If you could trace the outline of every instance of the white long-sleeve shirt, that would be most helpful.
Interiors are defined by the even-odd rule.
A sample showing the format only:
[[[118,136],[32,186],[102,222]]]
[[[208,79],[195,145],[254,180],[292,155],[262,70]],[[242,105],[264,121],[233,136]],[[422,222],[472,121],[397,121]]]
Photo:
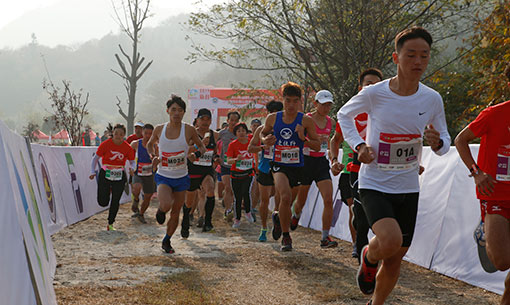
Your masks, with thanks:
[[[419,192],[419,181],[418,168],[421,155],[423,133],[428,124],[432,124],[439,133],[444,145],[435,154],[442,155],[448,152],[451,141],[447,128],[442,98],[436,91],[420,83],[416,93],[409,96],[400,96],[389,89],[389,79],[364,88],[338,111],[337,117],[345,139],[352,148],[364,142],[373,148],[375,155],[375,160],[369,164],[362,164],[359,174],[359,188],[376,190],[387,193],[406,193]],[[357,115],[364,112],[368,114],[367,136],[365,142],[357,131],[354,120]]]

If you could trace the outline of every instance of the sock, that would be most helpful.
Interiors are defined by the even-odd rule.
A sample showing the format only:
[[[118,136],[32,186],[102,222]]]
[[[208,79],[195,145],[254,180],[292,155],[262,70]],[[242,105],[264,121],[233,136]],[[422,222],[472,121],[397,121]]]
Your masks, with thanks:
[[[290,239],[290,233],[288,232],[283,232],[283,237],[289,237]]]
[[[211,197],[207,197],[207,199],[205,205],[205,217],[204,221],[205,225],[212,226],[212,215],[214,210],[215,202],[215,197],[213,196]]]
[[[163,242],[167,242],[168,241],[169,243],[171,236],[167,234],[165,234],[165,236],[163,240]]]
[[[294,217],[299,219],[301,215],[301,213],[294,213]]]
[[[322,240],[325,240],[329,235],[329,230],[322,230]]]
[[[183,205],[183,217],[181,225],[184,228],[189,228],[189,217],[191,209],[191,208],[186,207],[186,205]]]
[[[365,264],[369,267],[373,267],[374,268],[378,266],[378,264],[376,263],[374,264],[369,262],[368,258],[367,257],[365,253],[364,260]]]

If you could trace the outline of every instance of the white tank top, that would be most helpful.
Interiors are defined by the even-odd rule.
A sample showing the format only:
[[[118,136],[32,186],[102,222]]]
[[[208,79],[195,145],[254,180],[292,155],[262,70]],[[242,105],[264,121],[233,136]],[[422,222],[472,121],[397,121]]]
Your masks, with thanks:
[[[189,147],[186,141],[185,130],[185,123],[181,123],[181,130],[177,139],[168,139],[166,136],[166,131],[168,124],[166,122],[159,140],[159,155],[160,161],[157,172],[160,175],[169,178],[176,179],[184,177],[188,175],[187,160],[187,156]]]

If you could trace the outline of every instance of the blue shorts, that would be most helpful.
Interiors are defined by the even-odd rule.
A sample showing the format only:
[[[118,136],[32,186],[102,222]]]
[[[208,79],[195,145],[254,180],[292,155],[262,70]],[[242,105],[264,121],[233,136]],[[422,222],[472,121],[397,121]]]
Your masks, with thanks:
[[[168,178],[156,173],[154,178],[155,178],[156,185],[159,186],[160,184],[164,184],[168,186],[172,189],[173,192],[177,192],[186,191],[189,189],[190,185],[190,179],[188,175],[184,176],[185,177],[175,179],[173,178]]]
[[[222,182],[221,176],[222,178],[221,173],[217,173],[217,180],[218,182]]]
[[[221,167],[221,176],[227,175],[230,176],[231,172],[230,168],[231,169],[230,167],[219,166]]]

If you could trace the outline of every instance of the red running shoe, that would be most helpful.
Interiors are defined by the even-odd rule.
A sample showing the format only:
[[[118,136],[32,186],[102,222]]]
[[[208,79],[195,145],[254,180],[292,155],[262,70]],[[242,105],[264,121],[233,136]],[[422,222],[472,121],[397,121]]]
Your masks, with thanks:
[[[378,263],[374,265],[367,262],[366,259],[366,254],[368,250],[368,244],[362,249],[361,258],[361,263],[358,270],[357,277],[357,283],[362,293],[367,294],[372,294],[374,291],[376,283],[376,278]]]

